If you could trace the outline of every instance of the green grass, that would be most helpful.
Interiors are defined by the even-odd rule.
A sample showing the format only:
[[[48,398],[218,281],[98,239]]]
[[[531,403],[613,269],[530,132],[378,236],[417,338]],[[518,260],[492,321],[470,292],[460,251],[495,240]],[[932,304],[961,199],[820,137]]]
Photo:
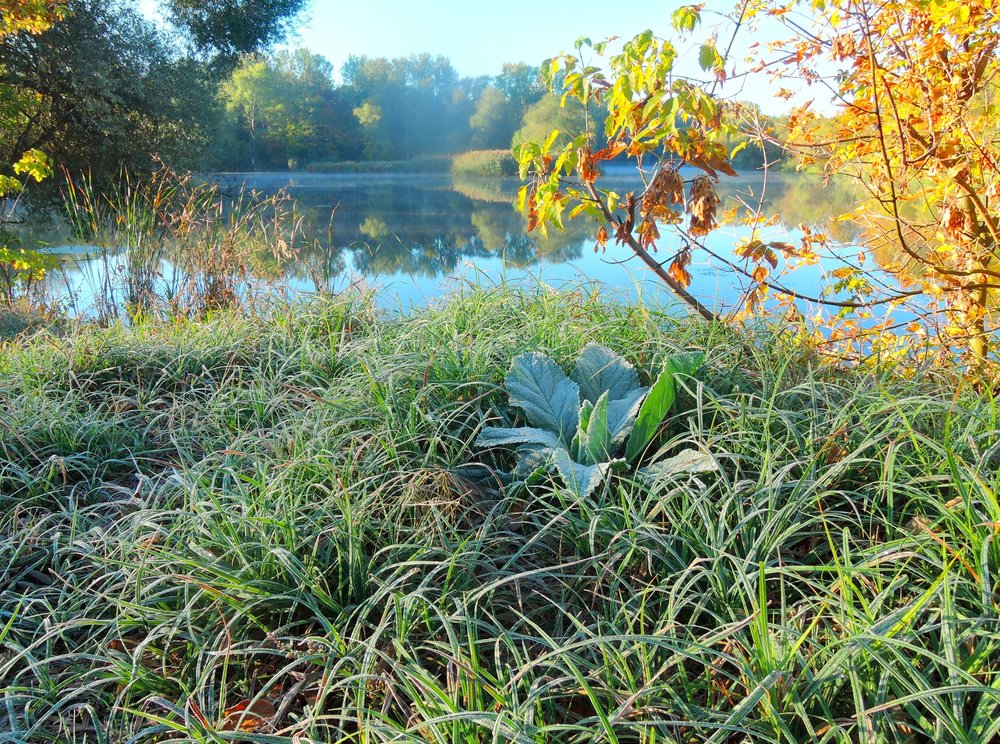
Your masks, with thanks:
[[[648,309],[603,304],[588,294],[502,289],[475,292],[403,319],[380,316],[360,297],[290,309],[263,320],[220,316],[208,322],[77,330],[60,338],[44,333],[0,349],[0,742],[385,742],[993,742],[1000,726],[1000,542],[1000,417],[995,402],[929,370],[835,370],[771,330],[742,331],[677,319]],[[621,477],[582,502],[554,482],[509,490],[490,473],[510,460],[469,446],[477,430],[507,403],[497,387],[515,354],[537,349],[568,365],[589,341],[604,342],[639,366],[645,381],[667,355],[681,349],[704,349],[710,372],[687,391],[656,445],[663,454],[694,445],[714,455],[721,471],[644,486]],[[225,710],[244,703],[267,719],[239,734]]]
[[[455,156],[452,162],[452,172],[458,175],[473,176],[489,176],[493,177],[518,175],[518,163],[510,150],[497,149],[495,150],[479,150],[462,153]]]

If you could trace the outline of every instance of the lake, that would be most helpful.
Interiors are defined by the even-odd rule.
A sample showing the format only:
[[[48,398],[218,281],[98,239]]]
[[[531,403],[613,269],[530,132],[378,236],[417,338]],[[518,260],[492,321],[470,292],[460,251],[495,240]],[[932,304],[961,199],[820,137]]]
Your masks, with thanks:
[[[664,305],[673,299],[668,290],[625,248],[609,244],[606,252],[594,252],[596,225],[583,219],[568,223],[566,232],[527,233],[527,221],[513,206],[520,182],[515,179],[474,178],[436,175],[282,173],[278,174],[221,174],[213,177],[230,193],[243,186],[271,194],[283,188],[294,201],[300,223],[297,259],[286,268],[277,286],[293,294],[342,289],[357,283],[376,289],[379,305],[404,309],[427,304],[469,282],[487,284],[508,281],[544,283],[555,288],[598,281],[609,294],[626,300],[641,297]],[[767,229],[765,239],[797,240],[801,223],[825,228],[831,215],[849,208],[850,192],[842,186],[827,187],[819,177],[793,174],[768,174],[766,191],[769,210],[782,216],[783,224]],[[62,270],[50,278],[50,289],[58,296],[71,299],[76,313],[90,313],[97,288],[107,282],[121,260],[86,247],[66,245],[53,249],[62,258]],[[739,302],[746,284],[720,263],[696,252],[691,291],[708,306],[725,311]],[[814,296],[823,289],[828,273],[842,264],[833,255],[815,265],[797,269],[784,283],[792,289]],[[726,208],[741,198],[755,200],[765,184],[760,173],[725,179],[718,187]],[[721,257],[743,263],[732,250],[748,234],[745,228],[723,227],[706,238],[706,246]],[[608,177],[607,186],[621,193],[642,188],[640,182],[624,173]],[[678,247],[664,228],[658,256],[667,261]],[[168,262],[159,269],[166,283],[172,270]],[[849,247],[852,235],[839,233],[837,237]],[[853,259],[855,252],[846,247],[843,254]]]

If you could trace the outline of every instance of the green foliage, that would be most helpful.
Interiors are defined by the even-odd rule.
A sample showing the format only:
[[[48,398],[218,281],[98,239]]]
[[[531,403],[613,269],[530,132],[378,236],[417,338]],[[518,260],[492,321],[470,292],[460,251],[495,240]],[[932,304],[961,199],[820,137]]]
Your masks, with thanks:
[[[691,32],[701,23],[700,10],[702,6],[689,5],[687,6],[682,6],[675,10],[672,16],[672,22],[675,29],[679,32]]]
[[[189,33],[196,46],[205,50],[209,50],[225,60],[235,60],[242,55],[262,50],[281,40],[289,32],[291,20],[306,6],[306,0],[241,0],[234,2],[223,0],[165,0],[166,7],[174,21]]]
[[[558,143],[561,146],[568,144],[574,135],[568,133],[584,132],[588,119],[588,108],[575,98],[562,99],[559,95],[546,94],[525,111],[521,127],[513,134],[512,145],[516,153],[518,146],[526,142],[542,142],[555,130],[560,132]]]
[[[474,148],[497,148],[506,146],[521,120],[522,111],[497,88],[488,85],[482,92],[476,104],[475,111],[469,121],[471,132],[471,143]]]
[[[124,164],[136,173],[154,168],[155,155],[176,165],[194,166],[207,142],[221,108],[215,100],[214,84],[202,62],[176,55],[176,45],[129,1],[71,0],[66,17],[38,36],[12,36],[0,41],[0,99],[15,99],[19,113],[7,117],[0,109],[0,158],[9,164],[22,156],[25,142],[46,153],[56,165],[75,173],[88,172],[101,186],[111,183]],[[40,196],[55,189],[55,185],[36,191]]]
[[[249,165],[254,171],[261,167],[283,169],[289,161],[307,162],[333,157],[358,154],[349,142],[358,136],[357,124],[351,116],[348,103],[332,86],[332,65],[324,58],[301,49],[266,56],[245,56],[220,86],[220,97],[229,111],[236,113],[249,139]],[[236,163],[236,167],[247,167],[245,163]]]
[[[449,60],[444,57],[421,54],[394,59],[351,56],[342,71],[345,84],[343,93],[356,102],[355,112],[362,124],[365,157],[369,159],[403,160],[424,155],[441,154],[459,151],[467,147],[469,139],[469,120],[472,115],[475,97],[468,94]]]
[[[21,247],[11,247],[10,236],[0,232],[0,239],[7,238],[7,243],[0,243],[0,295],[9,307],[13,305],[16,298],[29,296],[34,285],[43,280],[48,272],[56,268],[59,264],[52,256]]]
[[[700,356],[680,355],[670,357],[652,388],[641,387],[635,367],[605,347],[591,343],[583,350],[569,378],[551,358],[537,352],[516,357],[504,381],[511,404],[521,409],[532,426],[511,428],[484,427],[476,442],[479,447],[516,446],[518,457],[515,475],[529,483],[553,465],[566,485],[581,498],[588,498],[611,472],[625,472],[634,467],[656,434],[674,402],[678,377],[696,375],[704,359]],[[712,458],[687,451],[637,471],[639,478],[651,478],[667,469],[671,472],[696,472],[714,469]]]

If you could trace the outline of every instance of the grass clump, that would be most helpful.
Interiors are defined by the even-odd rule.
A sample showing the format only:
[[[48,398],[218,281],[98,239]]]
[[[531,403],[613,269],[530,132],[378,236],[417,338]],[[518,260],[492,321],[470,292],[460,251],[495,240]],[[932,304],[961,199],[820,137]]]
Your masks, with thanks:
[[[457,175],[470,176],[489,176],[494,177],[517,176],[519,166],[511,151],[506,149],[498,149],[494,150],[481,150],[471,151],[455,155],[452,161],[452,172]]]
[[[933,374],[831,369],[775,332],[735,330],[671,317],[645,308],[607,305],[585,294],[501,289],[476,291],[403,319],[379,316],[365,300],[341,299],[252,320],[223,314],[208,322],[151,323],[34,337],[0,350],[0,733],[1,741],[297,741],[834,742],[995,741],[1000,723],[1000,630],[998,622],[1000,419],[995,402]],[[590,342],[604,344],[634,364],[644,386],[678,352],[704,352],[703,376],[679,382],[675,407],[645,454],[650,461],[693,447],[712,456],[718,468],[641,483],[623,473],[583,496],[553,477],[513,488],[499,475],[513,464],[512,453],[480,451],[471,445],[483,427],[515,416],[499,386],[516,355],[543,352],[568,370]]]

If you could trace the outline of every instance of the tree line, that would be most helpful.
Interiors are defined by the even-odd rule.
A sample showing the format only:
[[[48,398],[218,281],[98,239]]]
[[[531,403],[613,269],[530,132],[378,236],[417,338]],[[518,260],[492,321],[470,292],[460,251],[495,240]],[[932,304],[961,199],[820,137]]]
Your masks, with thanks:
[[[138,0],[68,0],[63,3],[40,3],[36,13],[48,14],[45,25],[13,27],[0,38],[0,162],[7,176],[23,153],[37,149],[69,172],[89,172],[97,182],[109,180],[124,168],[140,173],[161,161],[179,169],[206,170],[280,169],[319,162],[401,159],[458,152],[474,148],[509,148],[516,131],[546,118],[559,102],[539,82],[537,65],[507,63],[495,76],[461,77],[447,58],[425,54],[395,59],[352,56],[343,67],[338,85],[331,62],[306,50],[270,51],[284,35],[305,0],[218,3],[211,0],[166,0],[162,4],[168,23],[154,23],[141,12]]]
[[[342,84],[335,84],[333,66],[320,55],[300,49],[245,56],[220,84],[219,97],[225,109],[220,131],[211,151],[217,169],[280,169],[314,163],[350,160],[401,160],[480,149],[509,148],[516,132],[559,99],[541,86],[537,67],[522,62],[505,64],[497,76],[461,77],[446,57],[421,54],[398,58],[351,56],[341,70]]]
[[[58,9],[57,21],[41,29],[20,28],[0,38],[0,163],[5,175],[26,151],[40,151],[70,173],[88,173],[96,183],[111,182],[122,169],[143,173],[161,162],[182,170],[285,170],[347,161],[404,160],[482,149],[508,149],[519,141],[544,138],[553,129],[569,131],[583,127],[588,110],[575,99],[563,100],[540,82],[538,65],[512,61],[492,76],[462,77],[445,57],[422,54],[398,58],[354,56],[337,72],[328,60],[305,49],[273,51],[274,44],[283,38],[305,0],[218,3],[211,0],[163,0],[167,24],[151,22],[140,10],[137,0],[68,0],[63,3],[40,3]],[[745,168],[761,164],[763,154],[750,148],[741,155]]]

